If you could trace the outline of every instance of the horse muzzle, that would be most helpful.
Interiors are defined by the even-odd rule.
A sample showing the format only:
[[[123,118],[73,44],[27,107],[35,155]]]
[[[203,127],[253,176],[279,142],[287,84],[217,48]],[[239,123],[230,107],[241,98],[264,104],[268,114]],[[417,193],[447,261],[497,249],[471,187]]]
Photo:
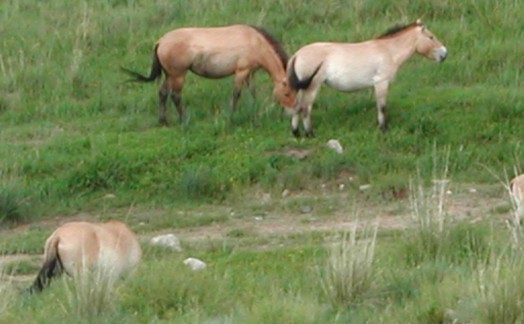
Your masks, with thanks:
[[[440,63],[445,61],[447,57],[448,53],[446,47],[443,46],[435,50],[434,55],[435,60]]]

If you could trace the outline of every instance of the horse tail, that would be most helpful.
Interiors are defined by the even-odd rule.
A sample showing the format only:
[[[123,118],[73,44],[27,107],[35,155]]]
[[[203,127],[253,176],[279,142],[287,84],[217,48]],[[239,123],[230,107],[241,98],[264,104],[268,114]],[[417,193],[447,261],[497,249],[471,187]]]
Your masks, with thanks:
[[[63,270],[63,265],[59,255],[58,250],[59,239],[55,234],[46,241],[44,256],[44,261],[43,265],[38,274],[35,280],[29,289],[29,293],[36,293],[41,292],[44,288],[48,286],[52,278],[61,274]]]
[[[146,82],[150,82],[156,80],[161,74],[163,69],[158,57],[157,50],[159,45],[157,42],[154,49],[153,60],[149,76],[145,76],[137,72],[128,69],[121,66],[122,71],[126,73],[132,77],[131,81]]]
[[[312,81],[319,71],[322,65],[322,61],[312,74],[307,78],[303,80],[300,80],[297,75],[295,69],[295,65],[296,57],[293,57],[288,65],[288,82],[291,88],[298,91],[299,90],[307,89],[311,85]]]

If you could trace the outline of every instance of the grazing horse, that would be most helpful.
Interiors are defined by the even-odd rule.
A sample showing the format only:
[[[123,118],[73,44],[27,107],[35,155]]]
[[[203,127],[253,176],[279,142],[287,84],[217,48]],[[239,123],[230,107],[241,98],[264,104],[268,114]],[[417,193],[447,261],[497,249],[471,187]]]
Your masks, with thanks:
[[[510,187],[511,195],[516,207],[516,212],[519,217],[524,215],[524,174],[520,174],[522,175],[517,176],[511,180],[510,185]]]
[[[442,44],[418,19],[416,22],[405,26],[394,27],[378,38],[359,43],[336,43],[326,42],[309,44],[299,49],[291,58],[288,63],[288,75],[290,86],[299,92],[297,98],[297,105],[289,111],[292,116],[292,131],[295,136],[300,136],[298,126],[301,115],[306,134],[309,138],[313,136],[311,117],[312,104],[322,83],[337,90],[347,92],[374,87],[377,104],[379,126],[382,131],[387,131],[386,110],[386,97],[389,85],[402,64],[416,52],[430,59],[441,62],[447,58],[447,49]]]
[[[64,271],[71,276],[81,274],[83,270],[99,270],[110,278],[115,279],[123,275],[128,274],[139,264],[142,252],[138,241],[135,235],[125,224],[118,221],[110,221],[106,223],[71,222],[64,224],[54,231],[45,243],[44,262],[34,282],[30,288],[30,292],[39,292],[49,285],[51,278],[59,275]]]
[[[268,32],[262,28],[249,25],[234,25],[230,26],[206,28],[184,28],[172,30],[160,38],[154,48],[153,61],[149,77],[124,68],[123,70],[132,76],[134,81],[149,82],[159,78],[164,73],[166,77],[159,91],[159,124],[167,125],[166,106],[167,99],[169,95],[176,106],[181,122],[184,120],[184,107],[181,94],[186,74],[188,70],[202,77],[213,79],[221,78],[234,75],[234,88],[232,100],[232,109],[235,110],[243,85],[250,81],[255,71],[261,68],[267,71],[270,75],[274,84],[274,95],[283,107],[294,107],[296,100],[296,93],[288,85],[286,71],[286,65],[288,57],[280,43]]]

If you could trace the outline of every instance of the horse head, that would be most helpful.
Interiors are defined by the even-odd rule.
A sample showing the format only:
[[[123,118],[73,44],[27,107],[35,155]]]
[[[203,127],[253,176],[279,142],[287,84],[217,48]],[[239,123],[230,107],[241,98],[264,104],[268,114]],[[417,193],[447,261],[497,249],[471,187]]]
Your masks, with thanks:
[[[443,62],[447,57],[447,49],[427,27],[419,20],[417,20],[416,25],[417,30],[419,31],[419,35],[416,46],[416,52],[430,59],[434,60],[438,62]]]
[[[278,102],[285,108],[291,108],[295,107],[297,99],[297,90],[293,89],[289,84],[287,78],[284,79],[275,83],[274,91],[274,95]]]

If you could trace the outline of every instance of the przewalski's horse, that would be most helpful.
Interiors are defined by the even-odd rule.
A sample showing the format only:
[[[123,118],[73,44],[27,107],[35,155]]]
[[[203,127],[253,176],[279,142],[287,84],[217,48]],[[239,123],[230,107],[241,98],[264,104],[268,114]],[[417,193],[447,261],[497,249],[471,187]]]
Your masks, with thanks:
[[[159,91],[159,124],[167,125],[166,104],[169,95],[176,106],[181,122],[184,118],[184,107],[181,94],[186,74],[189,71],[206,78],[215,79],[234,75],[234,88],[231,108],[235,110],[243,85],[249,82],[255,71],[261,68],[269,73],[274,84],[274,95],[283,107],[294,107],[297,93],[288,86],[286,71],[286,65],[288,57],[280,43],[268,32],[262,28],[249,25],[234,25],[230,26],[206,28],[186,28],[176,29],[167,33],[159,39],[154,48],[153,62],[149,76],[145,76],[127,69],[122,69],[132,76],[136,81],[149,82],[159,78],[164,73],[165,79]]]
[[[524,217],[524,174],[521,174],[512,179],[510,183],[510,187],[511,197],[514,203],[518,217]]]
[[[44,259],[43,264],[34,282],[30,288],[30,292],[39,292],[49,285],[51,278],[59,275],[63,272],[71,276],[79,275],[85,270],[99,270],[103,274],[115,279],[123,275],[129,274],[140,262],[142,252],[138,241],[135,235],[125,224],[118,221],[110,221],[105,223],[71,222],[64,224],[54,231],[45,244]]]
[[[416,52],[430,59],[441,62],[447,58],[447,49],[442,44],[418,19],[416,22],[405,26],[394,27],[378,38],[359,43],[334,43],[326,42],[309,44],[298,50],[291,58],[288,63],[288,76],[291,87],[299,91],[297,99],[297,105],[291,110],[292,118],[292,131],[295,136],[300,136],[298,126],[301,115],[307,136],[313,136],[311,117],[312,105],[323,82],[330,87],[340,91],[348,92],[370,87],[374,87],[378,113],[378,121],[381,130],[385,132],[387,128],[386,114],[386,100],[389,84],[394,78],[401,65]]]

